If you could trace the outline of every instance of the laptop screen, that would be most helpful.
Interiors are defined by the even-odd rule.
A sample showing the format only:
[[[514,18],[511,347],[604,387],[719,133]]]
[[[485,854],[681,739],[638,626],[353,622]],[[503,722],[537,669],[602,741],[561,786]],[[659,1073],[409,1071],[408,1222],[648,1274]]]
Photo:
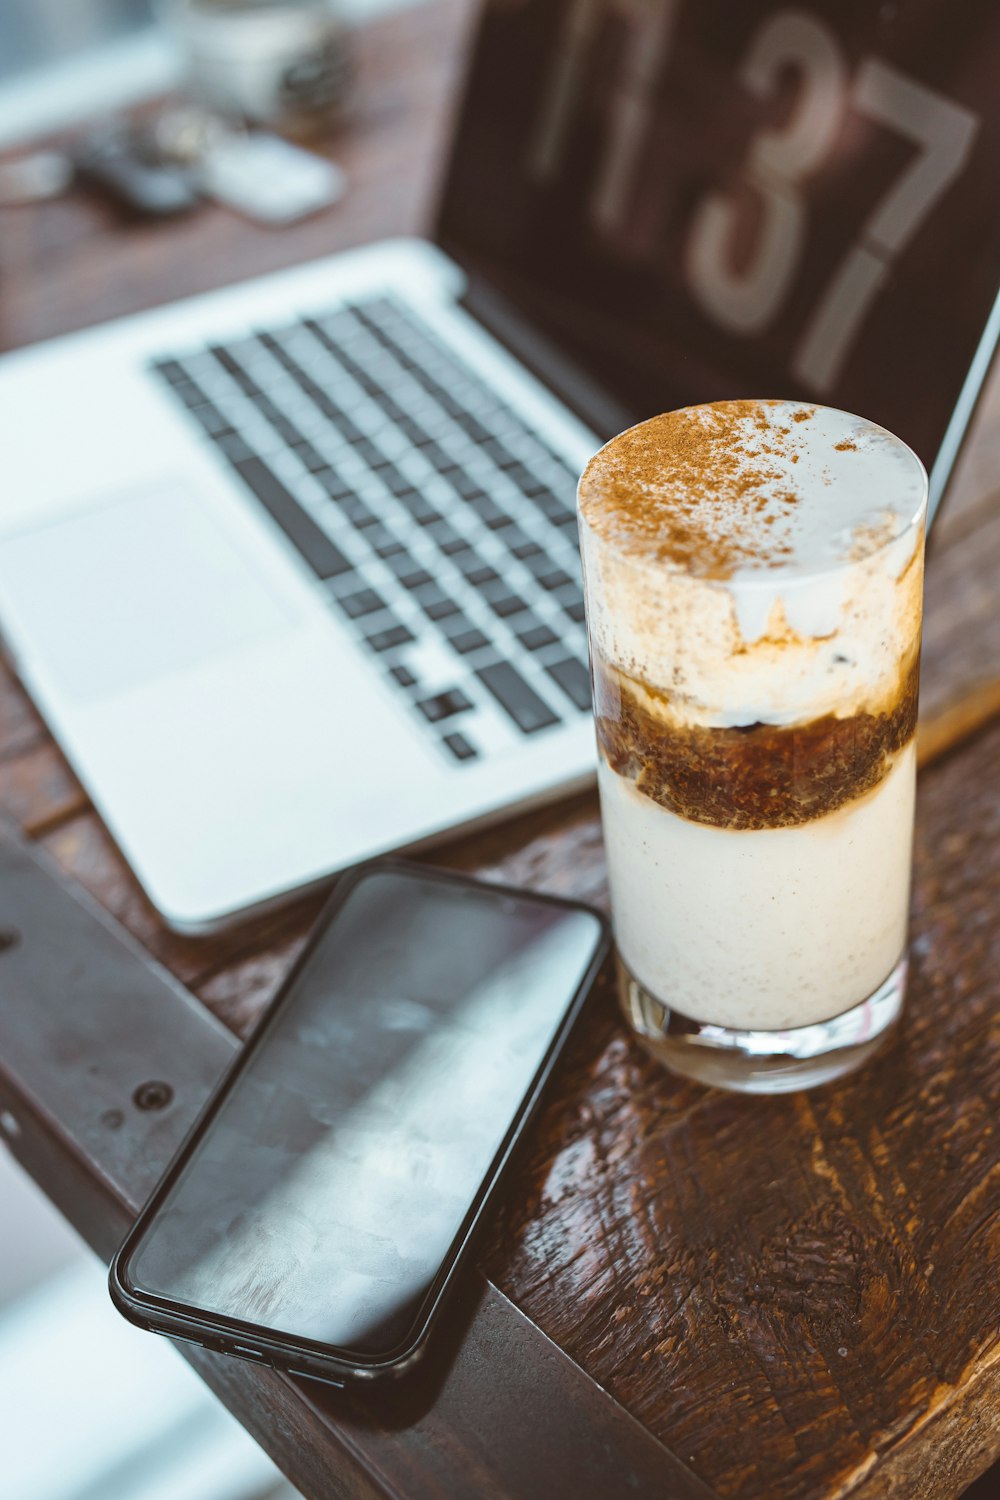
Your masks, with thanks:
[[[445,247],[496,285],[565,346],[637,416],[697,401],[743,395],[795,396],[845,408],[880,421],[908,441],[931,467],[966,381],[1000,287],[1000,112],[996,107],[996,70],[1000,63],[1000,10],[993,0],[814,0],[795,5],[753,0],[490,0],[477,38],[438,229]]]

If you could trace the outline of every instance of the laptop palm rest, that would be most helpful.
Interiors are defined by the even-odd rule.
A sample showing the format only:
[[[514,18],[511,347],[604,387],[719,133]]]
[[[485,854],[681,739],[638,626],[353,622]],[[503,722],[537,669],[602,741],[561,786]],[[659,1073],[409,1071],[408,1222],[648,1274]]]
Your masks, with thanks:
[[[102,503],[0,541],[0,598],[15,657],[20,639],[31,642],[30,656],[22,666],[42,665],[47,679],[76,700],[96,700],[192,667],[210,657],[242,650],[291,626],[292,617],[187,485],[166,483]]]

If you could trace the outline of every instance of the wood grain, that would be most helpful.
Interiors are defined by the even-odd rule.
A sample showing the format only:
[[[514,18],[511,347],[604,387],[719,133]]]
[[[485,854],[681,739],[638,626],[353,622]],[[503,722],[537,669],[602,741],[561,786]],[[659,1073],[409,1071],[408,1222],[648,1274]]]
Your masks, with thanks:
[[[701,1090],[661,1074],[630,1041],[607,990],[600,990],[557,1080],[518,1177],[483,1249],[482,1264],[496,1288],[541,1329],[599,1400],[584,1411],[599,1440],[609,1411],[626,1412],[653,1445],[666,1444],[720,1495],[746,1500],[902,1497],[948,1500],[1000,1453],[999,1163],[994,1121],[1000,1088],[997,904],[1000,897],[1000,615],[993,602],[1000,569],[1000,376],[992,380],[929,552],[922,687],[920,821],[914,897],[914,981],[906,1028],[890,1053],[854,1081],[794,1099],[748,1102]],[[329,145],[352,179],[345,203],[285,234],[254,228],[219,210],[155,229],[125,224],[85,199],[0,211],[0,338],[9,347],[384,235],[426,226],[469,4],[449,0],[370,27],[359,40],[360,82],[354,119]],[[286,974],[318,909],[314,898],[206,941],[165,933],[19,686],[0,670],[0,807],[232,1029],[243,1035]],[[450,1442],[473,1452],[475,1415],[440,1404],[397,1460],[398,1422],[330,1477],[337,1440],[321,1426],[337,1415],[269,1390],[266,1377],[205,1358],[205,1376],[265,1442],[303,1449],[295,1477],[310,1495],[377,1493],[371,1473],[394,1461],[400,1495],[433,1472],[437,1493],[449,1493],[436,1459]],[[434,850],[429,859],[607,903],[597,802],[587,793]],[[509,1384],[525,1349],[514,1334],[495,1351],[510,1412],[531,1408],[539,1392]],[[515,1416],[508,1432],[494,1426],[483,1402],[492,1453],[510,1452],[509,1479],[530,1496]],[[96,1193],[93,1234],[105,1248],[122,1221]],[[553,1436],[578,1433],[568,1395],[552,1407]],[[76,1158],[66,1140],[37,1170],[55,1180]],[[473,1343],[463,1350],[472,1372],[490,1351]]]
[[[473,1271],[461,1279],[433,1347],[410,1379],[356,1396],[184,1345],[184,1351],[307,1495],[426,1500],[536,1500],[538,1494],[599,1493],[603,1500],[630,1500],[637,1494],[666,1494],[678,1500],[712,1500],[712,1493],[492,1286]],[[237,1047],[232,1037],[110,923],[56,880],[57,867],[8,838],[0,838],[0,909],[6,941],[0,945],[0,1130],[20,1159],[101,1255],[110,1255]],[[157,1107],[147,1107],[153,1080]]]
[[[1000,729],[994,729],[922,784],[914,907],[914,969],[906,1033],[876,1065],[844,1085],[786,1099],[749,1102],[668,1079],[622,1032],[607,996],[600,1021],[579,1045],[535,1136],[531,1157],[485,1266],[502,1288],[601,1383],[724,1496],[884,1494],[899,1476],[919,1474],[921,1445],[934,1433],[934,1468],[920,1494],[954,1494],[975,1474],[958,1410],[975,1386],[981,1422],[999,1393],[1000,1313],[996,1289],[1000,1242],[1000,1151],[994,1121],[1000,1086],[1000,1031],[993,1016],[1000,996],[1000,932],[992,918],[1000,902]],[[986,1459],[1000,1446],[1000,1421],[990,1421]]]

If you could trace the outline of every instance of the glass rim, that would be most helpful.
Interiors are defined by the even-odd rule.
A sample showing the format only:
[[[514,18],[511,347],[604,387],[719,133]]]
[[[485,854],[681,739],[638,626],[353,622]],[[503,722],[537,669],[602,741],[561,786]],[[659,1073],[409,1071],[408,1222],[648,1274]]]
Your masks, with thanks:
[[[576,510],[580,527],[585,526],[596,544],[624,563],[667,573],[673,578],[682,578],[703,586],[729,590],[736,586],[742,589],[773,589],[779,580],[799,586],[857,568],[885,554],[925,522],[929,497],[929,476],[923,461],[911,446],[883,425],[844,408],[787,397],[775,398],[728,398],[712,402],[694,403],[643,419],[609,438],[589,459],[578,480],[576,488]],[[900,518],[899,526],[892,535],[859,557],[834,559],[821,565],[774,562],[758,566],[735,567],[726,577],[705,575],[673,559],[657,557],[597,532],[590,524],[581,501],[581,489],[588,470],[597,457],[624,436],[663,416],[732,404],[746,399],[824,411],[848,418],[884,435],[915,464],[920,478],[919,502],[910,516]]]

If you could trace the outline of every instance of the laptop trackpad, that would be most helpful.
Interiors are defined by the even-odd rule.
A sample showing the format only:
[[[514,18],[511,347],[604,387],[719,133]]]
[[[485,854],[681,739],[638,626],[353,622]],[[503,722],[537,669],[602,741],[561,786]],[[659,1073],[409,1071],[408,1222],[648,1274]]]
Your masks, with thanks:
[[[113,695],[156,677],[188,669],[211,656],[240,650],[288,627],[292,618],[224,530],[206,511],[195,487],[178,481],[128,495],[0,541],[0,604],[15,653],[28,664],[40,663],[66,693],[80,700]]]

